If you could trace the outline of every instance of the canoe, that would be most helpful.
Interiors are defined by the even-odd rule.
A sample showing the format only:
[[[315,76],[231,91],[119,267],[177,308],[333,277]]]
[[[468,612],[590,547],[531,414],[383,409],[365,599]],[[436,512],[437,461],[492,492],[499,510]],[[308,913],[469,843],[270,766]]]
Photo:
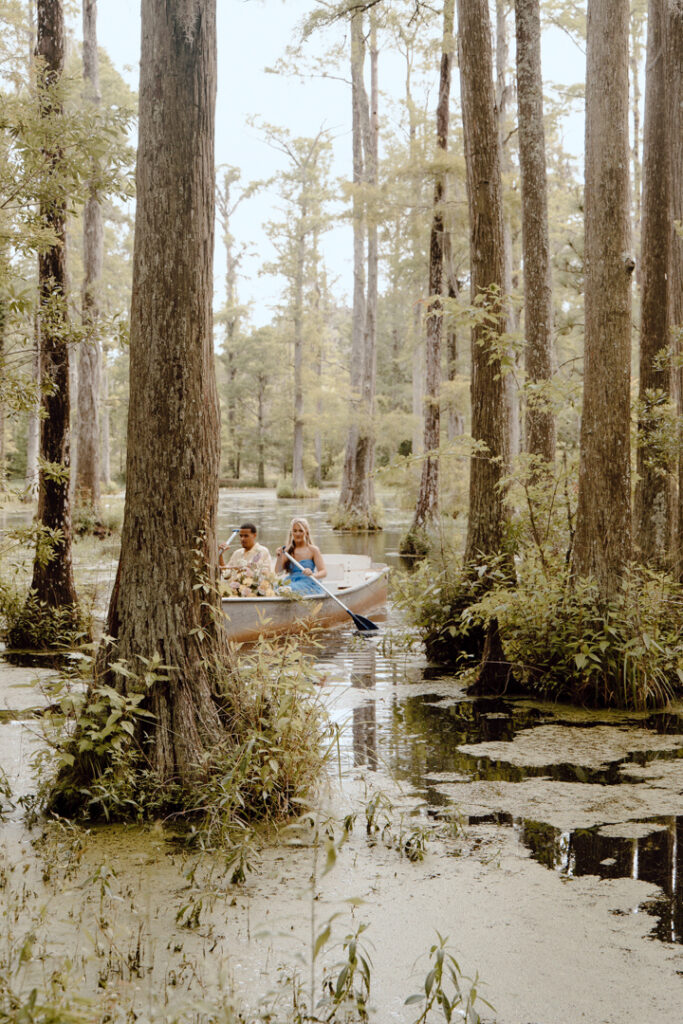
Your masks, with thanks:
[[[226,620],[229,640],[237,643],[252,642],[263,636],[271,636],[313,628],[326,628],[352,623],[351,617],[328,594],[264,597],[223,597],[222,607]],[[327,575],[322,582],[333,593],[353,612],[358,614],[381,608],[386,603],[388,566],[381,563],[373,563],[367,555],[325,555]]]

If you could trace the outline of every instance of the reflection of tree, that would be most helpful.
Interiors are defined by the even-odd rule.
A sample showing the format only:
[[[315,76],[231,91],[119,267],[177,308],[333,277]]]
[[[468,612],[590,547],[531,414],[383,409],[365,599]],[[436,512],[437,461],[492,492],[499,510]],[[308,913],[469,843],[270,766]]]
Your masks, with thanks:
[[[378,763],[376,716],[376,703],[374,699],[370,699],[360,706],[353,709],[353,736],[354,766],[368,765],[372,770],[376,770]],[[374,645],[368,645],[367,649],[354,657],[354,669],[350,674],[351,687],[362,689],[374,689],[376,678],[376,650]]]
[[[645,904],[641,908],[661,919],[653,932],[661,939],[670,942],[683,942],[683,817],[670,817],[656,822],[666,824],[666,828],[657,828],[655,824],[650,834],[640,838],[617,837],[601,834],[598,827],[564,832],[548,824],[525,819],[520,824],[520,838],[536,860],[551,869],[575,876],[594,875],[603,878],[633,878],[656,884],[666,895]]]
[[[546,823],[525,819],[521,827],[521,840],[530,851],[537,862],[551,869],[566,870],[568,865],[568,847],[566,833]]]

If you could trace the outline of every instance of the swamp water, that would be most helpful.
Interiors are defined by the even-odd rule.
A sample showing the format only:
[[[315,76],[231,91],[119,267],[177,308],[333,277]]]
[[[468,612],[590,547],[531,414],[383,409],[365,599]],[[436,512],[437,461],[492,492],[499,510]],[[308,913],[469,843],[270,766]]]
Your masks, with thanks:
[[[391,608],[379,636],[358,636],[351,627],[326,633],[316,651],[323,700],[341,729],[338,756],[311,833],[292,834],[262,853],[260,864],[241,887],[229,887],[215,862],[197,863],[174,849],[157,829],[25,829],[19,809],[9,812],[3,830],[4,865],[0,875],[7,954],[23,990],[54,983],[55,975],[119,1019],[170,1020],[183,1009],[199,1021],[221,993],[234,991],[239,1002],[255,1006],[260,997],[292,999],[293,984],[319,992],[324,971],[340,960],[342,936],[368,922],[376,1022],[414,1022],[420,1007],[405,1007],[404,998],[420,989],[429,967],[426,954],[438,931],[448,939],[465,973],[482,975],[482,993],[497,1009],[480,1008],[483,1019],[506,1024],[571,1024],[575,1021],[656,1024],[683,1019],[683,706],[655,714],[626,715],[515,701],[469,699],[456,679],[427,665],[419,648],[400,645],[401,625]],[[283,541],[291,514],[306,514],[322,552],[367,553],[396,567],[403,512],[389,510],[386,531],[368,538],[334,534],[325,521],[326,501],[279,502],[268,492],[221,492],[219,535],[252,518],[271,551]],[[0,665],[0,761],[17,796],[33,789],[27,760],[35,748],[36,708],[50,698],[49,673],[42,672],[43,694],[27,685],[36,672]],[[115,568],[114,550],[97,564],[84,565],[103,611]],[[330,834],[337,844],[335,869],[325,874],[325,842]],[[40,956],[21,958],[21,943],[29,934]],[[331,938],[317,958],[312,954],[329,921]],[[354,831],[346,838],[339,822],[354,814]]]

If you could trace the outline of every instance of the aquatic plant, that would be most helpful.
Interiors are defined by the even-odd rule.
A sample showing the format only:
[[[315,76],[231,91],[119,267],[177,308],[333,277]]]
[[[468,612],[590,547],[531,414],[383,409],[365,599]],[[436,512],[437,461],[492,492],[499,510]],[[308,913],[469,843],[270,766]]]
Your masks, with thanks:
[[[424,1009],[413,1024],[425,1024],[429,1020],[432,1009],[440,1009],[446,1023],[456,1019],[461,1020],[468,1024],[481,1024],[481,1017],[475,1005],[478,1001],[493,1011],[494,1007],[480,996],[478,990],[478,975],[471,981],[463,975],[456,959],[448,950],[448,939],[443,937],[437,932],[438,941],[430,949],[430,960],[433,964],[424,980],[424,992],[414,994],[406,999],[406,1005],[424,1003]]]

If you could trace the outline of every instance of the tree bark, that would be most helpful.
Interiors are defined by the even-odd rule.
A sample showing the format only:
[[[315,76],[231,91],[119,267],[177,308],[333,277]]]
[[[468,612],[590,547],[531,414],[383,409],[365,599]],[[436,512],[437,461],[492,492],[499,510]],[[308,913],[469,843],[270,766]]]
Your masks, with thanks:
[[[506,330],[505,312],[502,300],[504,289],[504,242],[500,150],[492,72],[491,28],[486,0],[458,0],[459,56],[470,232],[471,299],[488,309],[488,324],[480,323],[472,329],[472,381],[471,386],[472,434],[486,449],[472,458],[470,466],[469,513],[464,561],[473,563],[502,549],[506,513],[500,484],[508,461],[503,379],[500,356],[500,337]]]
[[[638,437],[634,519],[634,540],[640,559],[654,565],[663,566],[670,547],[670,459],[662,453],[657,441],[657,432],[661,425],[657,412],[670,396],[668,276],[670,239],[669,216],[669,162],[666,158],[669,141],[666,96],[666,47],[665,26],[666,0],[649,0],[643,156],[642,232],[641,237],[641,315]]]
[[[439,486],[441,347],[443,317],[442,288],[444,254],[444,205],[446,197],[447,171],[444,165],[435,174],[429,256],[429,295],[426,320],[426,358],[424,422],[423,444],[424,448],[420,486],[411,531],[423,530],[438,516]],[[436,114],[436,139],[437,155],[445,162],[448,145],[450,87],[454,45],[453,36],[455,0],[445,0],[443,11],[443,40],[440,72],[439,95]]]
[[[299,201],[299,230],[296,242],[295,261],[293,322],[294,340],[294,391],[293,424],[292,481],[292,489],[295,496],[303,495],[305,491],[304,462],[304,408],[303,385],[303,350],[304,346],[303,331],[303,297],[306,244],[308,210],[306,200],[303,193],[306,186],[302,182],[302,194]]]
[[[364,205],[359,193],[364,177],[362,126],[362,107],[365,90],[363,79],[364,47],[361,11],[354,11],[351,15],[352,136],[353,176],[354,193],[352,203],[353,237],[353,289],[350,391],[351,420],[346,446],[339,505],[340,514],[346,516],[352,513],[355,494],[358,488],[356,455],[358,446],[360,406],[363,360],[363,338],[366,316],[365,273],[365,226]]]
[[[525,367],[530,391],[527,396],[525,424],[525,450],[552,465],[555,458],[555,418],[542,391],[543,384],[551,379],[553,368],[553,320],[550,252],[548,223],[545,137],[543,121],[543,88],[541,68],[540,0],[515,0],[519,153],[521,176],[524,285]]]
[[[77,428],[77,454],[75,491],[77,500],[99,506],[100,498],[99,402],[100,398],[101,348],[98,333],[99,307],[99,285],[102,272],[103,252],[103,238],[102,215],[97,191],[94,186],[90,188],[83,215],[83,244],[84,276],[82,290],[82,320],[87,333],[79,348],[78,373]],[[101,103],[96,27],[97,0],[83,0],[83,67],[85,100],[95,108]]]
[[[51,607],[74,606],[77,601],[72,569],[72,535],[68,472],[70,468],[70,413],[68,315],[66,300],[66,207],[64,199],[58,194],[41,200],[40,211],[41,220],[54,234],[57,243],[40,254],[38,262],[41,353],[40,378],[51,386],[42,396],[42,417],[40,429],[40,450],[42,462],[39,475],[38,523],[52,531],[56,531],[52,558],[46,563],[36,555],[31,586],[38,599]],[[60,115],[61,107],[54,95],[54,89],[63,74],[65,39],[62,0],[38,0],[36,55],[42,62],[37,85],[41,113],[48,118]],[[60,151],[56,150],[46,155],[56,170],[62,157]]]
[[[613,595],[631,552],[630,483],[630,421],[631,279],[634,263],[630,255],[628,111],[628,76],[629,0],[589,0],[587,33],[585,200],[585,329],[584,394],[580,441],[579,490],[573,567],[580,576],[594,577],[605,597]]]
[[[666,18],[667,22],[667,96],[669,139],[668,149],[670,173],[670,206],[669,231],[670,236],[669,317],[673,338],[674,366],[673,383],[679,420],[679,435],[677,513],[675,517],[674,561],[678,577],[683,581],[683,236],[682,232],[683,220],[683,0],[667,0]]]
[[[379,258],[378,235],[378,210],[372,208],[367,219],[368,261],[366,316],[364,335],[363,404],[363,423],[362,450],[359,456],[363,461],[362,475],[366,482],[367,494],[367,517],[369,526],[370,510],[375,500],[374,482],[375,448],[375,428],[374,424],[377,358],[377,315]],[[378,74],[378,52],[375,14],[370,12],[370,75],[371,79],[370,100],[366,131],[367,141],[366,176],[367,184],[371,190],[377,190],[379,161]]]
[[[38,497],[39,487],[39,470],[38,465],[40,437],[40,399],[38,397],[28,414],[27,431],[27,444],[25,486],[23,497],[24,502],[32,502]],[[39,317],[35,317],[35,342],[32,354],[31,364],[32,380],[37,388],[40,383],[40,350]]]
[[[104,353],[101,368],[101,404],[100,427],[100,475],[101,483],[107,489],[111,483],[111,449],[110,426],[109,385],[109,368],[106,361],[106,356]]]
[[[509,52],[507,14],[509,9],[507,0],[496,0],[496,100],[497,118],[500,146],[501,176],[503,191],[505,196],[505,178],[515,173],[509,150],[508,106],[512,89],[507,80]],[[520,451],[520,404],[516,373],[518,356],[512,343],[507,351],[509,366],[505,368],[503,383],[508,423],[506,429],[508,440],[508,471],[512,470],[512,463]],[[513,288],[513,268],[514,262],[511,217],[503,201],[504,261],[504,288],[507,330],[512,331],[518,329],[517,319],[511,299]]]
[[[353,146],[353,249],[354,276],[350,386],[351,394],[351,421],[348,433],[336,525],[357,530],[379,528],[371,509],[373,491],[371,474],[374,463],[374,428],[373,424],[375,380],[378,259],[377,227],[367,215],[366,202],[359,193],[359,187],[366,182],[372,186],[377,182],[377,89],[376,85],[377,63],[376,43],[371,42],[371,112],[364,81],[365,44],[363,36],[362,11],[358,9],[351,13],[352,142]],[[365,266],[366,238],[367,242],[367,295]]]
[[[147,705],[155,716],[148,739],[150,759],[162,785],[171,781],[191,782],[204,752],[221,737],[222,723],[209,666],[213,657],[227,657],[217,590],[216,520],[219,462],[219,412],[214,368],[212,318],[214,226],[214,133],[216,70],[215,0],[143,0],[137,193],[130,347],[130,404],[127,447],[126,496],[120,560],[106,628],[116,644],[100,651],[100,661],[124,660],[136,671],[142,660],[160,656],[169,680],[153,683]],[[195,586],[207,577],[212,590]]]

